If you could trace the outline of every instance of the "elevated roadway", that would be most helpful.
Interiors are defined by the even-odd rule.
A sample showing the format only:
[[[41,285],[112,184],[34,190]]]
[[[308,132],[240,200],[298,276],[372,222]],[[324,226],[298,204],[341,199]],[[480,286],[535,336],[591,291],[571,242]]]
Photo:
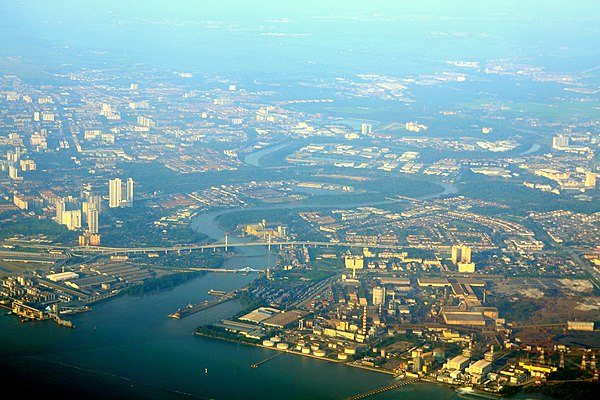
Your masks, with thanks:
[[[73,254],[130,254],[156,252],[210,250],[221,249],[229,250],[227,248],[244,247],[299,246],[312,247],[336,247],[359,248],[364,247],[386,249],[405,249],[407,245],[395,245],[366,243],[338,242],[302,241],[280,241],[276,242],[262,241],[257,242],[221,243],[216,243],[200,245],[181,245],[162,247],[155,246],[149,247],[116,247],[94,246],[80,246],[69,248]]]

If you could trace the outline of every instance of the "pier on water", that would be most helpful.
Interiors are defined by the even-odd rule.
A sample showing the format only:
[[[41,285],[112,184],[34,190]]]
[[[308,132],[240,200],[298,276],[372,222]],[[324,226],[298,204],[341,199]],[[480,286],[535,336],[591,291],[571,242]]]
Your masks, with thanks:
[[[415,379],[400,381],[387,386],[372,390],[372,391],[361,393],[348,398],[345,400],[356,400],[365,398],[379,394],[388,391],[404,386],[412,384],[417,382],[422,378],[415,378]]]
[[[236,291],[226,293],[226,294],[218,296],[217,298],[210,301],[206,300],[196,305],[190,304],[184,308],[180,309],[173,313],[168,315],[170,318],[181,319],[192,314],[196,313],[225,302],[232,300],[238,295],[237,289]]]
[[[251,368],[257,368],[261,365],[271,360],[284,354],[286,354],[283,352],[281,352],[277,354],[268,358],[262,360],[256,363],[252,364],[251,363]]]

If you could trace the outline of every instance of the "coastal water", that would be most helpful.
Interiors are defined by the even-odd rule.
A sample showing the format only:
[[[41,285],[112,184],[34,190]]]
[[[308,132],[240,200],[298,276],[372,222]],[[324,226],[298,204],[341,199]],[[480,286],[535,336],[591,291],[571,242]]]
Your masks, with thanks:
[[[122,399],[175,399],[190,398],[213,399],[339,399],[391,384],[393,376],[287,353],[253,369],[250,365],[273,355],[271,350],[196,336],[192,333],[198,325],[219,321],[241,310],[242,306],[236,302],[229,302],[179,320],[168,318],[168,314],[185,305],[210,298],[209,289],[231,290],[245,285],[256,276],[252,274],[207,273],[172,289],[142,296],[124,296],[95,305],[92,311],[71,317],[77,329],[61,328],[51,321],[22,323],[14,315],[0,318],[0,357],[7,385],[18,383],[24,393],[41,388],[48,393],[68,394],[85,398]],[[440,385],[416,384],[379,395],[377,399],[426,398],[454,399],[458,397],[453,389]],[[225,267],[259,266],[266,262],[265,249],[247,248],[242,255],[227,259]],[[223,231],[213,222],[213,213],[201,216],[195,222],[196,228],[212,237],[222,237]]]
[[[197,336],[192,333],[198,325],[215,322],[241,311],[242,306],[234,300],[178,320],[168,318],[168,314],[183,306],[210,298],[209,289],[230,290],[244,286],[254,278],[253,274],[207,273],[169,290],[138,296],[124,296],[95,305],[92,311],[73,316],[76,329],[61,327],[50,321],[21,323],[15,316],[0,317],[0,377],[5,386],[17,386],[21,393],[56,394],[77,398],[98,399],[340,399],[389,385],[395,379],[389,375],[292,354],[284,354],[255,368],[249,366],[277,354],[272,350]],[[418,383],[376,395],[372,399],[460,399],[454,388],[441,384]],[[267,263],[265,248],[240,248],[241,254],[226,260],[225,268],[239,268],[246,265],[259,267]],[[224,237],[224,232],[214,221],[215,216],[229,211],[218,211],[198,216],[194,222],[194,228],[215,239]]]
[[[256,277],[252,274],[207,273],[172,289],[142,296],[124,296],[95,305],[92,311],[71,317],[77,329],[60,327],[50,321],[22,323],[14,315],[0,318],[0,363],[11,373],[2,375],[9,383],[20,382],[25,391],[36,388],[88,398],[119,399],[178,399],[182,398],[221,399],[340,399],[388,385],[393,381],[393,376],[287,353],[253,369],[249,365],[273,356],[272,350],[201,337],[191,334],[198,325],[220,321],[240,311],[242,306],[234,300],[179,320],[168,318],[168,314],[183,306],[210,298],[209,289],[230,290],[244,286]],[[427,398],[454,399],[459,397],[452,388],[442,385],[420,383],[377,395],[375,399],[423,399]],[[223,268],[234,269],[245,267],[264,268],[268,262],[265,248],[238,248],[238,254],[227,259]],[[224,242],[225,231],[214,221],[216,216],[236,210],[220,210],[197,216],[193,222],[193,228],[217,241]],[[244,239],[230,235],[229,244]],[[22,382],[36,382],[30,386]]]
[[[232,301],[180,320],[169,319],[166,315],[189,302],[197,302],[210,296],[206,293],[210,288],[228,290],[242,286],[252,279],[252,275],[210,273],[168,291],[139,297],[125,296],[95,306],[93,311],[73,317],[76,329],[61,328],[52,322],[37,322],[21,323],[13,315],[0,318],[1,357],[3,364],[17,370],[31,381],[33,386],[21,388],[25,393],[35,387],[51,387],[90,398],[180,399],[184,398],[243,399],[300,399],[307,398],[339,399],[389,384],[393,380],[390,376],[295,355],[283,355],[252,369],[251,364],[274,355],[275,351],[191,335],[197,325],[217,321],[238,311],[241,306]],[[444,386],[432,385],[415,385],[377,398],[455,398],[454,392]]]

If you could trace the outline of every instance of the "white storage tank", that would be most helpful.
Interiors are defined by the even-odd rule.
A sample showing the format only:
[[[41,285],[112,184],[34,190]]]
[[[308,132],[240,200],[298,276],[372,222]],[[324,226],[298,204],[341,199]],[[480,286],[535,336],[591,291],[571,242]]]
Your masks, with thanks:
[[[289,347],[290,346],[286,343],[281,342],[276,345],[277,350],[278,349],[283,350],[287,350]]]
[[[315,356],[320,357],[324,357],[326,355],[325,351],[321,350],[315,350],[314,353]]]

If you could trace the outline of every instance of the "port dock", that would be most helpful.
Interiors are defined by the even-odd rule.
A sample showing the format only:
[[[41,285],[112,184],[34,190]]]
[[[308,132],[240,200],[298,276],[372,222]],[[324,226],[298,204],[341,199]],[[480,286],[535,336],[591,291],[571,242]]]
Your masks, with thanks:
[[[421,378],[416,378],[414,379],[402,381],[377,389],[367,392],[361,393],[351,397],[350,397],[345,400],[357,400],[365,398],[379,394],[388,391],[418,382]]]
[[[253,368],[257,368],[261,365],[271,360],[284,354],[286,353],[282,352],[275,355],[257,362],[258,363],[251,364],[250,367]]]
[[[223,303],[232,300],[237,297],[237,291],[232,291],[234,292],[229,292],[216,298],[213,300],[206,300],[200,303],[194,305],[190,303],[186,307],[178,309],[176,312],[169,314],[169,318],[180,319],[185,317]]]

